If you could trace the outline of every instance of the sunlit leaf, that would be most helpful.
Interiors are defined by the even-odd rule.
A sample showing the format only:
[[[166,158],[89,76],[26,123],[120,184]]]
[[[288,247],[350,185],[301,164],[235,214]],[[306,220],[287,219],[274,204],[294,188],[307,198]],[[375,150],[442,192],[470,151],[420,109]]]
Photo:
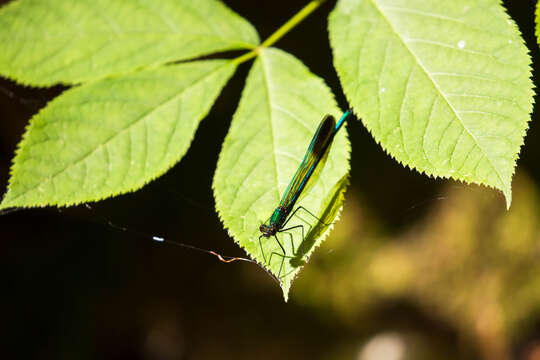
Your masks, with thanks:
[[[537,42],[539,45],[540,43],[540,2],[537,2],[536,7],[535,18],[536,28],[535,26],[535,31]]]
[[[249,74],[239,107],[234,117],[220,156],[213,184],[217,210],[225,226],[238,244],[246,250],[251,257],[255,259],[280,279],[285,298],[287,298],[291,283],[295,276],[314,249],[321,243],[331,226],[323,226],[314,218],[302,211],[292,218],[288,226],[304,225],[306,231],[312,228],[303,240],[300,229],[277,235],[284,244],[287,254],[281,270],[282,254],[274,238],[261,238],[262,250],[258,239],[260,235],[259,226],[268,219],[275,208],[299,165],[321,119],[328,113],[340,118],[341,114],[330,91],[321,79],[312,74],[300,61],[285,52],[275,49],[264,49],[256,60]],[[349,167],[349,145],[344,128],[337,135],[331,148],[326,163],[321,163],[322,171],[310,180],[311,184],[297,205],[302,205],[326,223],[331,223],[341,207],[343,198],[342,193],[346,186]]]
[[[22,83],[36,85],[49,85],[57,83],[77,83],[101,78],[108,75],[128,72],[141,67],[186,59],[225,50],[251,48],[257,45],[259,41],[257,33],[249,23],[216,0],[141,0],[137,1],[127,0],[16,0],[0,9],[0,42],[2,46],[0,53],[0,74]]]
[[[20,145],[12,167],[9,188],[0,208],[54,205],[67,205],[97,200],[117,194],[135,190],[162,174],[182,158],[188,148],[199,122],[208,112],[225,83],[234,72],[236,66],[232,61],[215,60],[188,63],[139,72],[124,77],[110,78],[66,91],[33,118]]]
[[[511,181],[520,147],[523,143],[532,107],[531,61],[515,24],[505,12],[499,1],[487,0],[424,1],[420,0],[340,0],[329,18],[330,39],[334,54],[334,62],[346,96],[374,137],[388,153],[401,163],[429,175],[483,184],[499,189],[505,194],[508,207],[511,202]]]

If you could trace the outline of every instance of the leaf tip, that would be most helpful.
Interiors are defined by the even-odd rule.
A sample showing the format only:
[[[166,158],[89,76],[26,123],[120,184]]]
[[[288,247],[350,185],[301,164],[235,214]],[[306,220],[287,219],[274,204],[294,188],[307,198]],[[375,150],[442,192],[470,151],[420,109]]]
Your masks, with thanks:
[[[511,190],[509,187],[507,190],[506,188],[503,192],[504,195],[506,200],[506,209],[509,210],[511,205],[512,199],[512,195]]]

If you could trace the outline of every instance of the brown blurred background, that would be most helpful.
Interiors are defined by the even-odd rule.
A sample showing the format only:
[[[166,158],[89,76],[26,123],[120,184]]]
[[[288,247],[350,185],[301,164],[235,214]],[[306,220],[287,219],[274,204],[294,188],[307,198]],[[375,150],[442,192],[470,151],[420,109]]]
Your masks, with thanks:
[[[38,359],[341,359],[377,360],[434,359],[540,359],[540,164],[540,133],[534,113],[513,181],[514,201],[507,213],[502,195],[487,188],[428,178],[404,168],[384,154],[358,120],[347,125],[353,147],[351,180],[341,221],[293,285],[290,301],[284,304],[280,289],[264,271],[250,263],[223,264],[209,255],[151,241],[143,232],[233,255],[243,255],[224,230],[215,212],[211,184],[217,157],[250,65],[244,63],[201,125],[186,157],[164,176],[139,191],[85,207],[65,209],[32,209],[0,216],[1,260],[4,270],[2,305],[5,347],[0,350],[3,358]],[[13,152],[31,116],[64,88],[30,89],[0,78],[0,191],[5,192]],[[332,87],[343,109],[347,106],[332,66],[325,21],[335,2],[329,1],[276,45],[294,54]],[[299,10],[307,1],[270,1],[232,0],[224,2],[255,25],[263,40]],[[534,35],[534,0],[503,1],[519,26],[536,64],[539,54]],[[125,233],[105,224],[108,220],[131,229]]]

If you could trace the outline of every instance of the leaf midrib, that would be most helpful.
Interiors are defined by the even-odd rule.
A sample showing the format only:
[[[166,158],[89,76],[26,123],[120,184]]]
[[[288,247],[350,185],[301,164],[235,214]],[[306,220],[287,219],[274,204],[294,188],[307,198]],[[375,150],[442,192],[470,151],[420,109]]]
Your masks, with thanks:
[[[271,88],[268,73],[264,59],[264,51],[262,51],[260,57],[264,78],[265,80],[265,87],[267,92],[268,106],[268,111],[270,118],[270,131],[272,138],[272,145],[274,154],[273,159],[275,171],[276,181],[276,189],[278,197],[280,197],[279,180],[279,173],[277,160],[275,152],[277,148],[275,140],[276,137],[273,124],[273,119],[272,112],[273,114],[272,105]]]
[[[117,33],[105,32],[100,32],[79,34],[81,33],[37,37],[27,36],[9,37],[5,40],[14,43],[37,41],[58,40],[72,40],[77,39],[81,41],[90,39],[113,40],[124,41],[125,38],[132,39],[143,38],[146,36],[160,36],[163,38],[172,38],[179,37],[193,39],[215,39],[227,44],[234,44],[241,45],[247,48],[252,48],[256,46],[255,44],[220,36],[216,34],[196,34],[168,32],[159,32],[132,31],[128,32]],[[0,40],[4,40],[2,36],[0,36]]]

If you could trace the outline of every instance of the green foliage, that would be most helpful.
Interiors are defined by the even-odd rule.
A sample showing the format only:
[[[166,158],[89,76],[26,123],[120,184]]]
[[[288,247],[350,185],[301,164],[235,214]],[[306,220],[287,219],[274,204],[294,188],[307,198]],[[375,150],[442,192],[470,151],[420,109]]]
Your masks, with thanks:
[[[333,226],[324,226],[307,213],[299,212],[289,225],[303,225],[309,231],[303,239],[300,229],[278,234],[288,253],[281,270],[281,252],[274,238],[263,238],[261,251],[258,226],[269,218],[292,177],[322,116],[329,112],[338,118],[342,113],[327,86],[292,55],[269,47],[318,7],[323,1],[313,0],[260,45],[255,28],[216,0],[109,1],[17,0],[0,9],[0,39],[4,45],[0,57],[0,74],[21,83],[42,86],[60,83],[83,85],[66,91],[31,119],[12,166],[9,187],[0,208],[78,204],[136,190],[178,162],[188,149],[199,122],[204,118],[238,64],[256,57],[218,162],[213,184],[217,211],[235,241],[279,279],[286,299],[294,277]],[[380,145],[398,161],[425,174],[492,186],[504,192],[509,207],[511,200],[511,179],[532,106],[529,58],[517,29],[497,0],[427,2],[418,0],[340,0],[329,18],[330,41],[335,56],[334,63],[347,98]],[[329,153],[298,203],[327,223],[332,223],[341,208],[349,167],[349,145],[345,129],[340,130]],[[232,60],[200,60],[173,65],[169,63],[232,49],[251,49],[247,54]]]
[[[505,194],[508,207],[511,202],[511,181],[520,147],[523,141],[532,107],[532,88],[529,56],[517,29],[498,1],[466,0],[427,2],[418,0],[371,1],[340,0],[330,17],[329,25],[331,44],[334,51],[334,62],[346,96],[374,137],[388,153],[401,163],[431,176],[444,177],[487,185],[499,189]]]
[[[214,184],[216,207],[224,224],[237,242],[256,260],[267,267],[276,276],[281,275],[282,287],[286,299],[291,282],[315,247],[319,245],[327,229],[315,238],[305,238],[302,250],[302,235],[299,229],[278,235],[291,258],[286,258],[280,275],[281,256],[273,254],[271,264],[269,260],[272,253],[282,254],[274,238],[261,238],[263,251],[259,243],[259,225],[269,218],[298,167],[321,119],[321,114],[329,113],[337,117],[341,116],[331,92],[321,79],[312,74],[299,60],[282,51],[270,48],[261,51],[249,74],[238,109],[234,116],[229,133],[226,137],[215,174]],[[345,188],[350,148],[345,132],[343,128],[336,136],[326,162],[322,171],[310,180],[310,186],[298,203],[318,216],[322,214],[326,223],[332,222],[342,201],[341,194]],[[318,221],[304,212],[290,220],[290,226],[302,225],[306,228],[318,225]],[[328,197],[339,196],[339,201],[328,201]]]
[[[2,208],[18,206],[68,205],[97,200],[137,189],[162,174],[178,161],[186,152],[200,120],[206,115],[224,85],[237,67],[232,61],[213,60],[188,63],[139,72],[126,76],[107,79],[66,91],[32,119],[18,150],[12,170],[9,189],[1,205]]]
[[[536,23],[535,32],[537,39],[537,43],[540,44],[540,1],[538,1],[536,6],[535,21]]]
[[[0,55],[0,73],[21,83],[44,86],[60,83],[78,83],[101,78],[113,74],[126,73],[142,67],[186,59],[225,50],[252,48],[258,45],[259,41],[256,31],[248,22],[215,0],[162,0],[158,1],[104,0],[43,0],[18,0],[10,3],[0,10],[0,41],[2,48]]]

